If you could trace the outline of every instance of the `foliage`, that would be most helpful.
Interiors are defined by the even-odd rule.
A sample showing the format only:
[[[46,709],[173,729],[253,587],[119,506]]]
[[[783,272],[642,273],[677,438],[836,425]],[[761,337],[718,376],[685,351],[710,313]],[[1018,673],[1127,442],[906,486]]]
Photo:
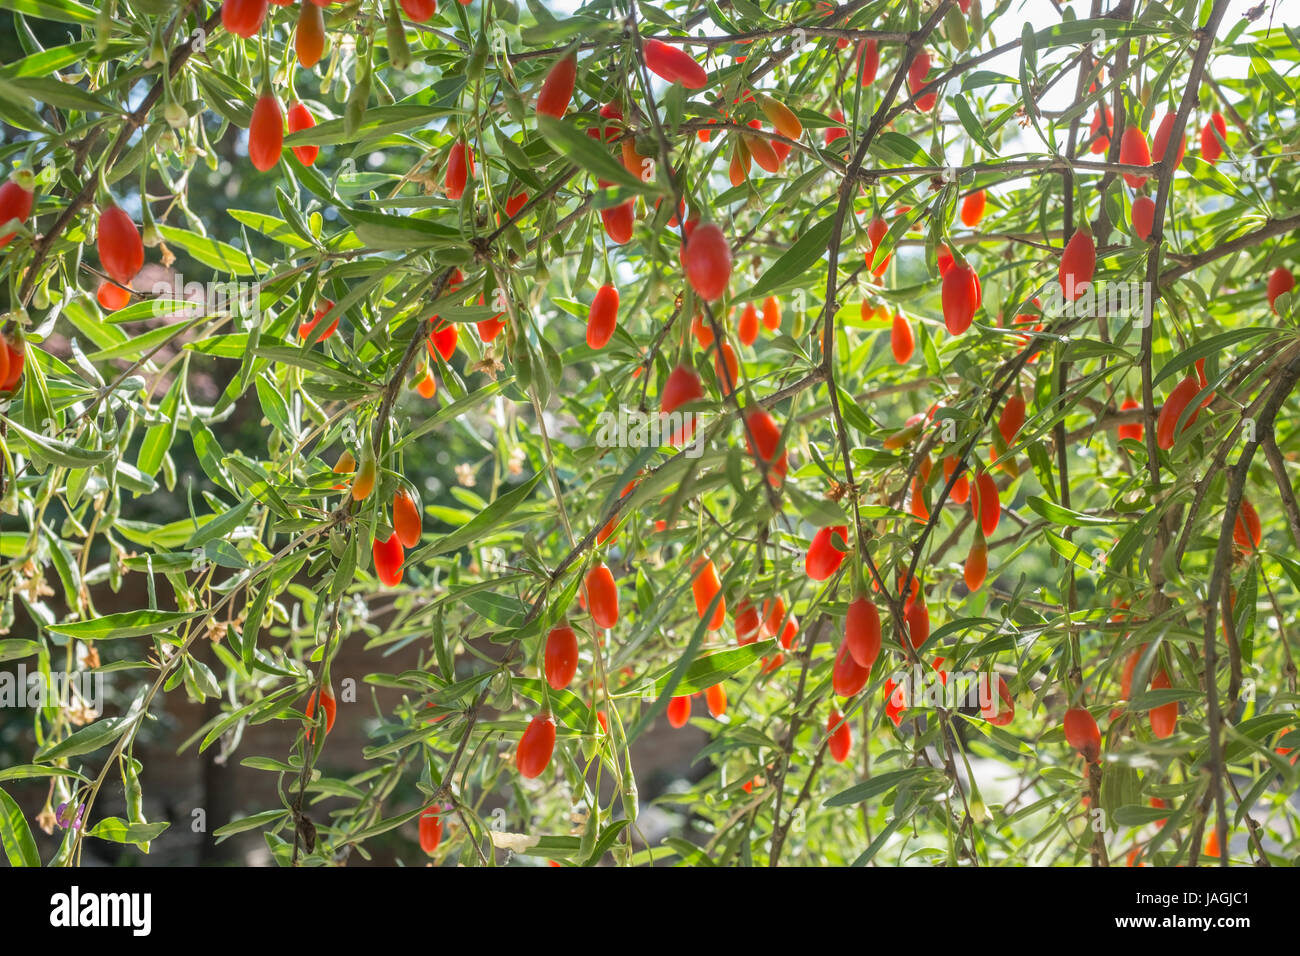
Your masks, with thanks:
[[[220,826],[217,837],[259,829],[279,864],[338,865],[402,827],[438,862],[1097,864],[1287,861],[1295,857],[1296,670],[1291,646],[1300,600],[1297,397],[1300,349],[1288,279],[1296,266],[1299,37],[1267,4],[1232,22],[1225,0],[1125,0],[1042,23],[1014,0],[587,3],[565,15],[534,2],[274,5],[247,39],[231,33],[259,2],[203,2],[3,0],[21,50],[3,65],[0,153],[36,202],[0,249],[8,311],[0,330],[26,361],[14,393],[0,397],[0,657],[45,674],[105,673],[111,714],[97,713],[71,691],[28,712],[32,748],[0,775],[0,837],[11,864],[40,863],[28,823],[7,789],[49,787],[40,826],[64,834],[53,863],[78,863],[86,838],[149,848],[166,824],[145,819],[135,742],[167,693],[221,704],[184,754],[218,749],[276,777],[282,803]],[[702,778],[655,799],[677,825],[647,846],[633,744],[687,720],[707,733]],[[399,701],[373,713],[363,771],[342,779],[319,769],[335,707],[361,707],[380,688]],[[659,412],[669,398],[700,417],[694,444],[608,431],[610,415]],[[993,710],[922,698],[914,680],[938,693],[970,674],[992,675]],[[345,641],[363,642],[373,664],[354,703],[331,667]],[[567,620],[578,637],[577,677],[549,681],[548,634]],[[100,217],[115,202],[140,226],[148,264],[138,269]],[[281,754],[240,752],[244,729],[272,721],[283,729]],[[315,124],[283,135],[265,96],[308,108]],[[160,293],[176,270],[205,287],[188,305]],[[401,547],[400,490],[418,502],[417,541]],[[143,579],[148,605],[109,612],[114,592]],[[95,802],[120,778],[127,817],[106,816]],[[304,49],[319,9],[328,42],[318,63]],[[719,226],[733,264],[705,253],[709,225]],[[394,673],[385,655],[412,648],[421,666]],[[1080,301],[1059,290],[1092,280]]]

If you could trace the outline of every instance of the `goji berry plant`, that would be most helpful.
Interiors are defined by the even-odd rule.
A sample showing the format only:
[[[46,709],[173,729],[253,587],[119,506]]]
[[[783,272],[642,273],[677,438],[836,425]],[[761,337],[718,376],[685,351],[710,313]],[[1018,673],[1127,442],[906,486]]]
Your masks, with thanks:
[[[180,827],[160,816],[145,744],[265,775],[264,799],[213,823],[207,841],[259,834],[279,865],[340,865],[372,859],[476,865],[709,864],[1167,865],[1291,863],[1297,855],[1296,619],[1300,608],[1300,344],[1294,286],[1300,263],[1300,38],[1279,2],[1231,10],[1228,0],[826,0],[547,4],[536,0],[183,0],[179,3],[0,0],[6,24],[0,82],[0,297],[0,819],[0,839],[10,863],[71,865],[101,841],[155,853]],[[207,707],[197,731],[181,735],[166,716],[178,699]],[[13,695],[15,667],[51,691],[34,706]]]

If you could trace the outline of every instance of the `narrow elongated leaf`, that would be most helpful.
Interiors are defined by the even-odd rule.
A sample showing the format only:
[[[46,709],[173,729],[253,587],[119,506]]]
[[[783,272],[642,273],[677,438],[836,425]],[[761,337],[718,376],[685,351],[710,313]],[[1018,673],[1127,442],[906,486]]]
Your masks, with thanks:
[[[85,641],[97,641],[119,639],[150,635],[171,629],[181,623],[199,616],[200,612],[138,610],[111,614],[85,621],[49,625],[48,630],[69,637]]]
[[[41,863],[32,834],[20,807],[8,793],[0,788],[0,841],[12,867],[39,867]]]
[[[835,215],[830,215],[808,228],[780,258],[768,268],[759,281],[739,298],[745,299],[759,299],[799,278],[819,259],[826,253],[835,224]]]

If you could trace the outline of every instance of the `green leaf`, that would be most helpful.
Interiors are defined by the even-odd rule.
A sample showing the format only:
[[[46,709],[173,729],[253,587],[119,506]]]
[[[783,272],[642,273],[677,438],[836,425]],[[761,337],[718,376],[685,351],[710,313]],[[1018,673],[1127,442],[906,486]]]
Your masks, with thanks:
[[[1259,327],[1248,327],[1231,330],[1211,337],[1180,351],[1156,373],[1152,380],[1153,387],[1166,379],[1192,367],[1199,360],[1220,352],[1224,352],[1232,345],[1255,338],[1275,336],[1281,334],[1281,330],[1275,328]]]
[[[314,244],[302,236],[288,223],[283,219],[252,210],[236,209],[228,209],[227,214],[237,221],[262,234],[291,248],[298,249],[312,249]]]
[[[64,768],[27,764],[14,766],[0,770],[0,781],[11,780],[41,779],[53,776],[68,777],[78,780],[84,783],[90,783],[90,779],[75,771]]]
[[[884,131],[877,136],[872,148],[873,152],[893,156],[905,163],[922,166],[938,166],[942,164],[910,137],[893,131]]]
[[[845,524],[847,520],[843,510],[838,503],[824,497],[810,495],[798,489],[791,483],[786,489],[786,493],[791,499],[800,515],[812,524],[819,527],[835,526]]]
[[[753,665],[762,658],[775,650],[777,642],[773,640],[766,640],[695,658],[685,672],[674,690],[675,696],[697,693],[730,678]],[[675,665],[663,669],[653,676],[648,678],[645,689],[649,690],[649,683],[653,681],[655,698],[663,694],[675,669]]]
[[[907,816],[899,814],[894,816],[887,825],[871,842],[861,855],[855,859],[851,865],[856,868],[864,866],[875,857],[901,825],[907,822]]]
[[[140,472],[138,468],[124,461],[118,460],[112,474],[113,480],[122,487],[138,494],[149,494],[156,490],[157,484],[155,479]]]
[[[142,846],[146,853],[148,852],[147,844],[160,835],[170,826],[170,822],[142,823],[129,823],[117,817],[108,817],[101,820],[87,832],[86,836],[94,837],[117,843],[130,843]]]
[[[346,131],[343,118],[325,120],[308,129],[286,134],[284,138],[284,146],[288,148],[309,145],[356,145],[365,137],[390,135],[427,127],[439,113],[426,104],[411,104],[407,103],[366,109],[364,120],[351,135]]]
[[[97,9],[69,0],[0,0],[0,9],[6,9],[13,12],[39,19],[72,24],[95,24],[98,18]]]
[[[84,755],[98,750],[115,740],[124,732],[135,719],[131,714],[112,718],[102,718],[78,730],[62,740],[42,747],[34,756],[37,761],[56,761]]]
[[[5,639],[0,641],[0,662],[22,659],[39,653],[42,645],[36,641],[21,639]]]
[[[40,102],[65,109],[115,115],[122,111],[110,101],[76,85],[53,77],[40,77],[24,76],[7,79],[8,83]]]
[[[472,519],[460,528],[422,548],[407,557],[407,563],[418,563],[435,556],[455,551],[473,542],[490,531],[498,524],[511,514],[513,510],[529,496],[543,476],[541,471],[531,478],[496,499]]]
[[[583,865],[588,866],[594,866],[613,845],[619,834],[632,822],[627,819],[621,819],[613,822],[602,831],[591,854]]]
[[[186,377],[184,373],[176,375],[158,410],[158,415],[166,421],[148,429],[142,442],[136,465],[140,473],[151,478],[156,475],[162,464],[164,456],[170,449],[176,429],[176,421],[180,398]]]
[[[1054,503],[1044,498],[1032,495],[1027,497],[1026,502],[1031,509],[1047,520],[1059,525],[1078,527],[1088,527],[1109,526],[1115,524],[1120,518],[1106,518],[1080,513]]]
[[[267,756],[254,755],[243,758],[239,765],[251,769],[271,772],[298,773],[301,768],[289,763]]]
[[[452,592],[455,603],[462,603],[489,621],[501,627],[514,628],[522,624],[526,609],[522,603],[511,595],[478,590],[463,594],[458,600],[455,596],[458,592]]]
[[[778,260],[770,266],[758,282],[744,294],[737,297],[737,301],[760,299],[801,276],[826,253],[835,224],[835,217],[833,213],[806,230]]]
[[[112,452],[108,450],[90,450],[82,448],[73,443],[59,438],[45,437],[29,430],[11,419],[0,416],[0,421],[6,423],[9,429],[20,437],[32,452],[53,463],[71,468],[84,468],[91,467],[109,458]]]
[[[657,194],[661,191],[653,184],[643,182],[639,177],[634,175],[603,146],[567,121],[543,115],[538,117],[538,129],[549,144],[558,152],[580,168],[600,180],[643,193]]]
[[[256,645],[265,611],[272,591],[271,585],[267,584],[258,589],[256,596],[249,606],[244,623],[240,630],[242,639],[241,648],[241,657],[246,668],[251,667],[256,656]]]
[[[229,470],[248,492],[269,505],[282,517],[288,518],[292,517],[292,513],[280,495],[268,482],[258,466],[237,455],[231,455],[222,459],[222,464]]]
[[[224,537],[239,527],[252,509],[256,499],[247,498],[234,508],[217,515],[210,516],[207,520],[201,521],[200,526],[182,546],[183,550],[189,550],[200,547],[209,541]]]
[[[288,819],[289,811],[282,808],[278,808],[261,812],[233,820],[213,831],[213,836],[220,840],[226,837],[253,829],[258,829],[282,819]]]
[[[41,863],[32,834],[20,807],[4,790],[0,788],[0,842],[3,846],[11,866],[40,867]]]
[[[160,224],[158,227],[163,237],[168,243],[186,251],[198,261],[221,273],[237,276],[253,276],[257,273],[247,254],[231,245],[177,227]],[[226,292],[227,301],[232,301],[241,291],[245,293],[251,292],[251,286],[236,283],[227,285]]]
[[[1118,807],[1112,812],[1112,818],[1115,823],[1121,826],[1141,826],[1168,817],[1170,813],[1169,809],[1130,804]]]
[[[197,320],[177,322],[135,335],[121,342],[98,350],[87,357],[92,361],[101,362],[117,359],[139,359],[194,328]],[[155,301],[134,304],[108,317],[114,322],[138,321],[144,318],[152,319],[157,317],[154,311]],[[137,310],[139,306],[148,306],[146,310],[138,311],[134,317],[126,315],[128,311]],[[188,315],[192,310],[187,307],[184,311]]]
[[[500,394],[507,385],[511,384],[512,379],[504,378],[479,389],[450,404],[444,406],[408,431],[395,443],[394,450],[398,450],[449,421],[457,420],[467,412],[487,400]]]
[[[927,786],[938,787],[945,784],[946,779],[942,772],[934,768],[916,767],[882,773],[840,792],[823,802],[823,806],[830,807],[850,806],[878,795],[888,793],[903,783],[915,781]]]
[[[0,119],[20,130],[43,133],[48,132],[49,127],[32,108],[33,103],[30,97],[15,88],[11,88],[5,83],[0,83]],[[16,64],[16,69],[22,71],[23,63]],[[1,76],[10,71],[0,71]]]
[[[106,615],[87,621],[48,625],[47,629],[52,632],[83,641],[98,641],[145,636],[172,629],[179,624],[199,616],[200,612],[163,611],[143,609]]]
[[[1225,762],[1239,759],[1252,749],[1252,743],[1255,749],[1262,748],[1261,740],[1287,727],[1296,726],[1298,718],[1295,714],[1262,714],[1242,721],[1238,724],[1227,728],[1227,740],[1224,745],[1223,758]]]
[[[1122,38],[1161,34],[1170,32],[1170,24],[1153,17],[1149,20],[1122,21],[1102,18],[1067,21],[1034,32],[1031,23],[1024,23],[1024,32],[1034,38],[1031,47],[1046,49],[1058,46],[1070,46],[1098,42],[1098,38],[1105,38],[1099,42],[1113,43]]]
[[[594,31],[598,33],[608,33],[612,24],[608,21],[588,16],[579,15],[560,19],[539,20],[537,24],[522,28],[520,32],[522,42],[528,46],[556,45],[578,35],[589,35]]]
[[[373,386],[367,380],[354,374],[337,361],[321,353],[300,347],[259,344],[254,351],[258,356],[316,372],[327,379],[343,381],[360,386],[368,392]]]
[[[988,139],[983,125],[971,109],[965,97],[960,94],[953,94],[948,98],[968,135],[986,151],[991,154],[996,154],[997,150]]]
[[[375,249],[408,251],[414,249],[434,247],[464,246],[464,239],[459,231],[437,222],[412,216],[400,216],[354,209],[344,209],[342,214],[354,229],[357,236],[365,245]]]
[[[556,690],[544,685],[543,681],[529,678],[517,678],[512,681],[512,688],[524,696],[539,703],[548,699],[555,717],[564,727],[581,729],[587,725],[590,715],[590,709],[580,697],[568,690]]]

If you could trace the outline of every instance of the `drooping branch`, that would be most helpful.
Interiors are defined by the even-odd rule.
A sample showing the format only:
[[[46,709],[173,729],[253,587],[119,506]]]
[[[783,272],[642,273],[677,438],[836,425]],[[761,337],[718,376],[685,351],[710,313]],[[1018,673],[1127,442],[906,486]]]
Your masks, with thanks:
[[[172,51],[167,69],[168,77],[156,80],[137,107],[124,117],[119,133],[99,163],[99,167],[106,170],[112,167],[162,96],[166,83],[175,78],[196,50],[196,35],[209,36],[221,25],[221,12],[218,8],[201,26],[202,33],[189,36]],[[63,209],[51,227],[35,241],[33,256],[19,289],[19,299],[26,305],[34,291],[46,259],[57,241],[81,211],[94,200],[99,182],[98,173],[87,176],[83,185]]]

